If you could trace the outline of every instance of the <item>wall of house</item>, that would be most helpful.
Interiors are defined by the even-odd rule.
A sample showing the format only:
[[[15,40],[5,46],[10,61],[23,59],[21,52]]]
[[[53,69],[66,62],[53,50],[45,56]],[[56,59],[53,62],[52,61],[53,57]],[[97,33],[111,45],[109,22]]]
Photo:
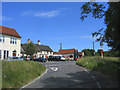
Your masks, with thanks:
[[[4,59],[4,50],[8,51],[9,53],[8,52],[8,57],[12,57],[13,55],[13,51],[16,50],[16,56],[19,57],[20,57],[20,52],[21,48],[20,50],[21,46],[21,38],[16,37],[12,36],[4,35],[0,34],[0,38],[1,40],[0,45],[1,59]],[[13,38],[14,38],[14,45],[13,43],[10,43],[12,37]],[[4,43],[3,40],[3,35],[4,37]],[[16,38],[16,43],[15,45],[15,40]],[[7,55],[6,56],[7,58]],[[12,40],[13,40],[13,39],[12,39]]]
[[[37,52],[36,57],[42,57],[46,58],[46,56],[54,55],[53,54],[53,52],[41,51],[42,52]]]

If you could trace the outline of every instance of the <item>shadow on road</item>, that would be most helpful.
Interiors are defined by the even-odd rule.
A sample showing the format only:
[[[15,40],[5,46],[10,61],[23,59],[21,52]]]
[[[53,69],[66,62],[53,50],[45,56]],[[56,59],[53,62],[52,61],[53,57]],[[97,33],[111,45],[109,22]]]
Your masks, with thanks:
[[[92,77],[93,76],[89,74],[84,71],[80,71],[80,72],[72,73],[68,73],[67,74],[66,73],[67,77],[62,76],[60,77],[54,76],[54,75],[50,77],[48,77],[43,80],[42,79],[42,83],[46,83],[45,84],[41,86],[44,88],[98,88],[98,86],[96,82],[96,80],[100,80],[97,82],[99,82],[102,88],[117,88],[118,86],[117,84],[103,78],[103,77],[96,75],[97,76],[95,81]]]

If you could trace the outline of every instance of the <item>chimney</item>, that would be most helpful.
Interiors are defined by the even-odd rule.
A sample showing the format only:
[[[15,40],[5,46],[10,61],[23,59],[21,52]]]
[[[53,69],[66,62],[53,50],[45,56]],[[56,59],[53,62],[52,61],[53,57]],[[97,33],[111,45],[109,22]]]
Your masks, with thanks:
[[[27,43],[30,43],[30,39],[29,40],[28,38]]]
[[[38,40],[38,45],[41,45],[40,40]]]

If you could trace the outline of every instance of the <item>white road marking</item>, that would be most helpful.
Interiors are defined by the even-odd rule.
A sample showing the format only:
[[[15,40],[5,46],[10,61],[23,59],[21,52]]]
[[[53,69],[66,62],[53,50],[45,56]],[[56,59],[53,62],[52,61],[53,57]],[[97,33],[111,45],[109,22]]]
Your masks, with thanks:
[[[99,82],[98,84],[98,80],[97,82],[94,76],[91,77],[95,80],[98,87],[99,88],[101,88]]]
[[[97,84],[99,88],[101,88],[99,83],[96,81]]]
[[[48,69],[46,67],[46,71],[39,77],[26,85],[20,88],[19,90],[21,90],[29,85],[39,79],[45,74],[47,73]]]
[[[91,77],[95,80],[96,80],[94,76]]]
[[[90,72],[86,70],[85,70],[88,74]]]
[[[51,68],[53,71],[57,71],[59,69],[56,67],[52,67]]]

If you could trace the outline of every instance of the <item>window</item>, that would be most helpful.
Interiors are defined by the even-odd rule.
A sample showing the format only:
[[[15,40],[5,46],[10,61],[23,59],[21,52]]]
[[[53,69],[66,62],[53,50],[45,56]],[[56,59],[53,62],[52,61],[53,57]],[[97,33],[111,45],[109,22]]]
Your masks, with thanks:
[[[9,57],[9,51],[7,51],[7,57]]]
[[[14,43],[14,37],[13,39],[13,45]]]
[[[2,53],[1,49],[0,52],[0,58],[1,60]]]
[[[3,42],[5,42],[5,36],[3,36]]]
[[[0,36],[0,42],[2,42],[2,36]]]
[[[12,44],[12,38],[10,38],[10,44]]]
[[[10,38],[10,44],[17,44],[17,39],[13,38]]]
[[[17,39],[15,39],[15,44],[17,44]]]
[[[5,36],[0,36],[0,42],[5,42]]]
[[[6,57],[6,50],[4,50],[4,60]]]

